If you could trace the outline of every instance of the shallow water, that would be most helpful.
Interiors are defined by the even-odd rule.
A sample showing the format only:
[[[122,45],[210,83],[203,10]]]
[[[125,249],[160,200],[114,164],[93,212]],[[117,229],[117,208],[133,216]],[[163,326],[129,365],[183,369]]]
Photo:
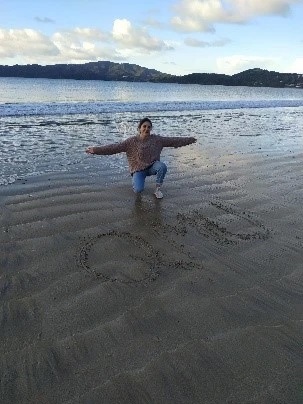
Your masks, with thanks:
[[[301,146],[302,139],[303,91],[296,89],[282,89],[141,83],[100,82],[90,81],[0,78],[0,154],[1,164],[0,185],[6,185],[14,182],[19,178],[51,172],[101,170],[103,166],[114,168],[118,172],[127,172],[127,163],[124,155],[102,157],[85,155],[84,150],[88,145],[103,144],[120,141],[135,133],[138,120],[147,115],[152,119],[154,133],[170,136],[196,136],[198,140],[197,145],[177,151],[170,149],[163,151],[163,158],[181,165],[190,157],[197,164],[202,164],[206,156],[227,155],[254,152],[293,152]]]

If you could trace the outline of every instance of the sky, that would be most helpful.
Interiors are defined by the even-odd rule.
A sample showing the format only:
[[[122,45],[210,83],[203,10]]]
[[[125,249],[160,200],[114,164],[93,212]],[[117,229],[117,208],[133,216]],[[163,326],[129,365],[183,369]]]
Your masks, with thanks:
[[[45,65],[63,63],[83,63],[107,60],[120,63],[130,63],[176,75],[184,75],[192,73],[217,73],[231,75],[252,68],[260,68],[285,73],[303,73],[303,0],[108,0],[0,0],[0,65],[31,64]]]

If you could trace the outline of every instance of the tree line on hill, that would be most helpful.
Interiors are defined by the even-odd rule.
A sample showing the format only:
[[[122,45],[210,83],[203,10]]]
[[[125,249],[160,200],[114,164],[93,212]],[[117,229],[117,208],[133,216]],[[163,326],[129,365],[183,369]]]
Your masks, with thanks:
[[[154,69],[145,68],[134,64],[124,63],[116,63],[108,61],[100,61],[81,64],[70,64],[40,65],[36,64],[26,65],[0,66],[0,77],[44,78],[53,79],[97,80],[112,81],[147,82],[170,83],[189,84],[212,85],[239,86],[262,87],[288,87],[303,88],[303,74],[291,73],[281,73],[258,68],[250,69],[234,75],[230,75],[211,73],[196,73],[180,76],[162,73]]]

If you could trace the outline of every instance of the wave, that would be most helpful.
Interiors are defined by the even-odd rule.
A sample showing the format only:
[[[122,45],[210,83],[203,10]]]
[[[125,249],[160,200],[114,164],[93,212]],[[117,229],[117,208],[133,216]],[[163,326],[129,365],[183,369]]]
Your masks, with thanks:
[[[236,109],[257,108],[303,107],[303,99],[295,100],[289,100],[251,100],[219,101],[181,101],[149,102],[84,102],[62,103],[8,103],[0,105],[0,116],[36,116],[59,115],[91,114],[134,112],[154,112],[181,111],[208,110]]]

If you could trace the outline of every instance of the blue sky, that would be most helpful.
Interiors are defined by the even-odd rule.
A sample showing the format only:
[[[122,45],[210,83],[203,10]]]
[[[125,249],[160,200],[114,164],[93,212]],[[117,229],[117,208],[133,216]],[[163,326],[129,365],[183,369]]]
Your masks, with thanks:
[[[303,74],[303,0],[135,0],[0,0],[0,65],[29,64],[82,63],[101,60],[132,63],[164,72],[179,75],[199,72],[233,74],[255,67],[282,72],[294,72]]]

